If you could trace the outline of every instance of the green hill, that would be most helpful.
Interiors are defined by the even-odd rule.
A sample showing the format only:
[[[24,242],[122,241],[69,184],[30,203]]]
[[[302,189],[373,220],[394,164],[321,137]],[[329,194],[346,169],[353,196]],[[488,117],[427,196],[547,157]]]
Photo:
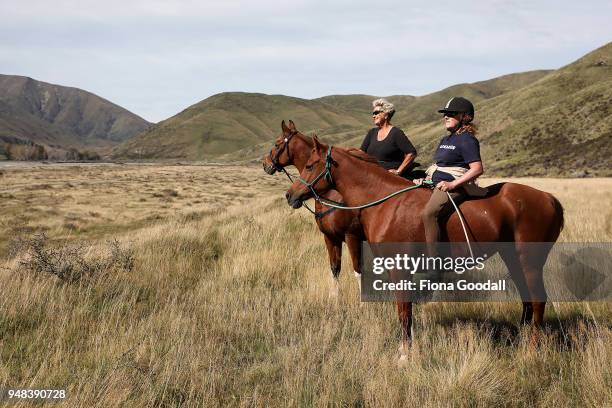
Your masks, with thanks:
[[[430,125],[434,122],[435,136],[428,135],[427,140],[418,139],[420,143],[433,143],[432,137],[440,136],[439,115],[436,111],[448,101],[453,95],[464,95],[476,103],[531,84],[547,75],[552,71],[541,70],[508,75],[470,84],[456,85],[434,93],[418,97],[397,95],[384,97],[395,104],[397,111],[393,119],[394,124],[407,131],[413,141],[414,129],[420,131],[419,127]],[[314,99],[342,110],[348,115],[361,119],[365,123],[362,127],[341,130],[333,129],[321,129],[316,133],[329,143],[358,147],[368,129],[373,126],[371,119],[372,101],[379,97],[368,95],[333,95]],[[232,151],[218,158],[229,161],[241,161],[256,158],[266,153],[270,148],[270,136],[266,142],[248,146],[236,151]],[[294,120],[302,131],[310,132],[312,129],[302,127],[300,122]],[[279,133],[276,129],[273,134]]]
[[[323,131],[329,133],[341,132],[345,130],[366,127],[370,117],[362,118],[321,102],[279,95],[269,95],[237,92],[218,94],[199,102],[173,117],[162,122],[115,149],[113,156],[135,158],[171,158],[200,159],[211,158],[270,140],[279,133],[281,120],[291,117],[300,124],[301,129]]]

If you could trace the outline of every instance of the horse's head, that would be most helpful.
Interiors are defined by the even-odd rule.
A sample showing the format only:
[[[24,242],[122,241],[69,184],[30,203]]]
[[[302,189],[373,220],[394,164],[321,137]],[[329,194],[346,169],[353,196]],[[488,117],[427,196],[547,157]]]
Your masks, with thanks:
[[[287,192],[286,197],[289,205],[296,209],[300,207],[304,201],[312,197],[316,197],[328,191],[334,187],[331,171],[331,168],[336,164],[331,157],[332,147],[321,143],[315,135],[313,138],[313,147],[309,158],[304,167],[300,173],[300,178],[294,182]]]
[[[271,175],[280,170],[286,166],[294,164],[293,161],[293,157],[290,153],[290,142],[293,137],[299,133],[292,120],[289,120],[288,126],[286,125],[284,119],[281,124],[282,131],[282,135],[276,140],[274,145],[270,151],[262,160],[263,167],[265,172]]]

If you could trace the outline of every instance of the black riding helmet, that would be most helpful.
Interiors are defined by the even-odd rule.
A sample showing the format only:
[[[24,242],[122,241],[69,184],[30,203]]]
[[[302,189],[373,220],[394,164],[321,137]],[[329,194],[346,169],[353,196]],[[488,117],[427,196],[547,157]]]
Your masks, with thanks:
[[[445,107],[437,111],[440,113],[445,113],[456,112],[465,113],[469,115],[474,119],[474,106],[470,101],[465,98],[461,97],[452,97],[447,103]]]

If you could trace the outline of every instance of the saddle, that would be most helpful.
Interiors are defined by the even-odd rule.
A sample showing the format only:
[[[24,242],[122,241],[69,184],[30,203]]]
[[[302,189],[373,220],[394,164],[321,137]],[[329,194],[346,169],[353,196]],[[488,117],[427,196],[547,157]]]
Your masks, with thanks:
[[[467,172],[467,169],[460,167],[444,167],[433,164],[427,168],[426,173],[427,176],[426,179],[431,180],[433,173],[437,170],[447,173],[454,177],[455,179]],[[466,183],[461,186],[469,197],[485,197],[488,193],[488,188],[480,187],[477,183],[475,179],[473,181]]]
[[[488,189],[484,187],[479,186],[476,182],[471,182],[467,183],[462,186],[469,197],[483,197],[487,196],[488,192]]]

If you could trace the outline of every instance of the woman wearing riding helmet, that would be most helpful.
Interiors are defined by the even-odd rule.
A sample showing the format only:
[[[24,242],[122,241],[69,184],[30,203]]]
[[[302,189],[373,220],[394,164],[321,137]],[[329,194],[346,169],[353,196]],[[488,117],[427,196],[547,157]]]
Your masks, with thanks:
[[[392,173],[401,176],[407,176],[415,166],[414,160],[417,156],[417,152],[415,148],[401,129],[393,126],[390,121],[395,112],[395,108],[393,104],[384,99],[378,99],[372,102],[373,110],[372,115],[373,121],[376,126],[369,131],[364,139],[360,148],[361,150],[378,159],[380,165]]]
[[[476,128],[472,121],[474,117],[474,107],[470,101],[462,97],[453,97],[448,102],[445,107],[437,111],[443,114],[445,128],[450,134],[442,138],[434,155],[434,164],[427,169],[427,179],[432,181],[435,187],[431,196],[422,213],[422,218],[424,225],[426,241],[432,250],[438,252],[430,246],[440,240],[440,234],[438,218],[453,208],[449,201],[449,193],[454,201],[466,195],[481,195],[487,191],[479,188],[474,182],[476,178],[483,174],[483,167],[480,155],[479,141],[475,138]]]

